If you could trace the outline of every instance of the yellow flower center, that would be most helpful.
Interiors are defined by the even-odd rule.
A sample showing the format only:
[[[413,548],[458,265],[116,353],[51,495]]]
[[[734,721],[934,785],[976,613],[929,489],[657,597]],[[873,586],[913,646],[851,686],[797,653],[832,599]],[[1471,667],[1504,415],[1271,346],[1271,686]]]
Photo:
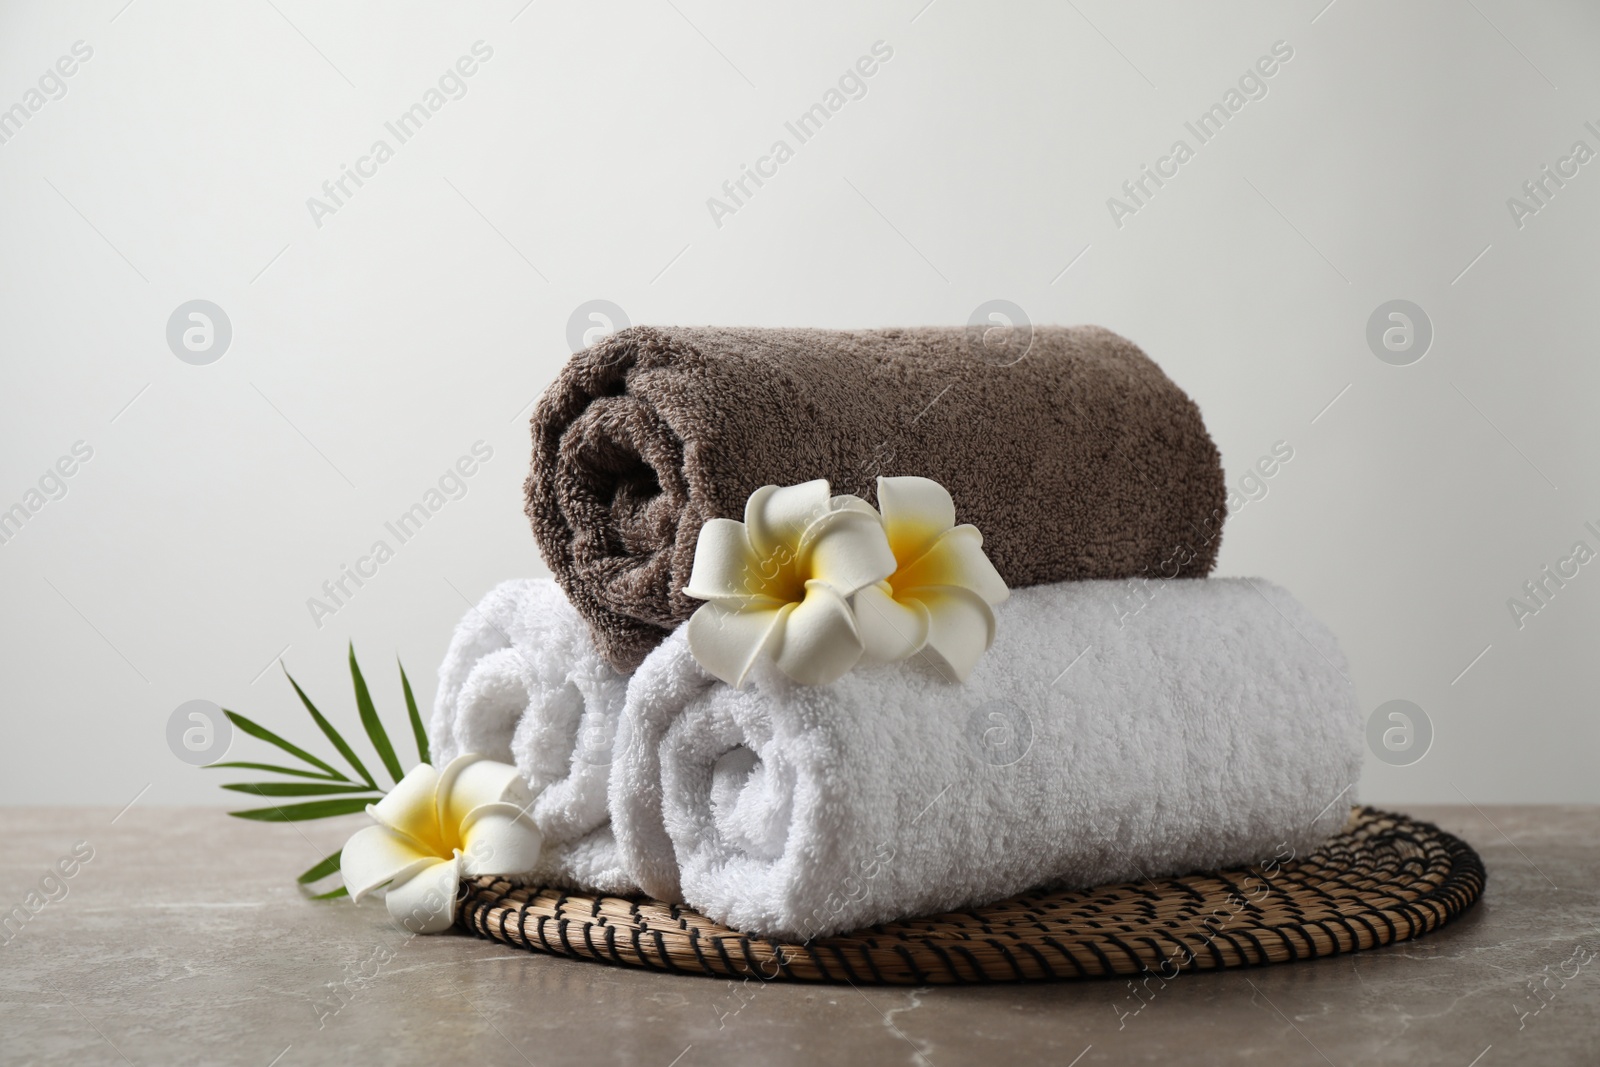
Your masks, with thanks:
[[[809,569],[802,571],[797,553],[791,546],[781,545],[766,557],[754,559],[750,562],[746,586],[752,593],[770,597],[785,603],[799,602],[805,598],[805,583],[811,576]]]
[[[402,827],[403,831],[430,853],[442,859],[451,859],[457,850],[463,848],[459,825],[453,825],[447,830],[441,827],[436,813],[424,820],[418,820]]]

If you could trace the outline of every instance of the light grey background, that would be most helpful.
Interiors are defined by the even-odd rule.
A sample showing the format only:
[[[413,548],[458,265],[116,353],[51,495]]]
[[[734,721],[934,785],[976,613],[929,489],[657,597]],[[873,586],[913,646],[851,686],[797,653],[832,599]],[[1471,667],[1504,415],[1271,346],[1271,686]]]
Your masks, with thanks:
[[[390,720],[400,707],[394,656],[404,659],[426,705],[452,624],[496,580],[544,571],[521,511],[529,406],[565,359],[568,316],[589,299],[614,300],[634,322],[833,326],[960,324],[986,299],[1013,300],[1036,322],[1102,323],[1138,341],[1200,403],[1235,486],[1281,440],[1295,455],[1227,525],[1219,573],[1266,575],[1296,593],[1342,637],[1364,712],[1406,698],[1432,720],[1433,748],[1409,767],[1368,760],[1363,796],[1376,803],[1595,800],[1597,564],[1588,565],[1519,629],[1506,602],[1600,523],[1593,315],[1600,162],[1588,164],[1519,228],[1506,202],[1600,123],[1600,10],[1577,2],[1009,3],[738,5],[703,1],[433,5],[107,0],[103,4],[8,4],[0,18],[0,109],[22,101],[44,71],[83,40],[94,55],[0,147],[0,509],[14,505],[80,439],[94,454],[0,551],[4,729],[0,803],[220,803],[216,777],[181,763],[166,747],[167,716],[187,699],[217,700],[307,743],[319,742],[275,664],[279,656],[339,723],[355,729],[344,644],[354,638]],[[361,554],[480,439],[494,456],[336,615],[315,626],[305,601]],[[1106,200],[1157,158],[1279,40],[1294,57],[1134,215],[1114,224]],[[1417,302],[1433,321],[1432,349],[1409,367],[1381,363],[1365,341],[1369,314],[1397,297]],[[232,320],[232,347],[210,366],[182,363],[166,345],[168,316],[192,299],[215,301]],[[783,129],[880,40],[894,55],[806,145]],[[384,130],[480,40],[494,53],[407,144]],[[795,157],[718,227],[706,201],[782,137]],[[306,202],[382,137],[395,155],[319,228]],[[262,758],[263,747],[236,738],[233,758]]]

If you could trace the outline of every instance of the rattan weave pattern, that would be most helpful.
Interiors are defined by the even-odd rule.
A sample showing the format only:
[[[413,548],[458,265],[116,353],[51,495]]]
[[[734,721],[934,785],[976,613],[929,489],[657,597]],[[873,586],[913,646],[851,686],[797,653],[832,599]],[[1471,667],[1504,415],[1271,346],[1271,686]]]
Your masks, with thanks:
[[[498,878],[464,880],[456,924],[478,935],[534,951],[681,974],[874,984],[951,984],[1066,979],[1216,969],[1311,959],[1407,940],[1432,931],[1470,907],[1482,893],[1486,871],[1468,844],[1424,821],[1359,807],[1343,831],[1301,860],[1076,891],[1039,891],[965,911],[905,920],[798,945],[745,936],[689,909],[643,898],[597,897],[539,888],[518,888]]]

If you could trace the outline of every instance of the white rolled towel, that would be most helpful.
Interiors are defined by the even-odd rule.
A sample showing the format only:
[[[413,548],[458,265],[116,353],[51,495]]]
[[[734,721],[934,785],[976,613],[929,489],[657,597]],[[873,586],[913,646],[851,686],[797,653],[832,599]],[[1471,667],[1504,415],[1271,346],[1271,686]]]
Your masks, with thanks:
[[[439,672],[439,687],[430,728],[430,747],[437,767],[466,751],[515,765],[536,798],[528,813],[545,838],[540,866],[526,875],[525,881],[600,892],[619,892],[633,888],[622,870],[608,819],[607,788],[612,747],[629,677],[612,669],[594,648],[587,624],[549,578],[507,581],[493,588],[458,624]]]
[[[925,661],[858,669],[828,687],[801,687],[764,664],[737,691],[713,679],[690,656],[682,628],[644,662],[630,684],[611,778],[611,814],[625,865],[644,891],[751,934],[801,939],[1000,899],[1040,885],[1087,886],[1302,855],[1345,824],[1362,761],[1360,721],[1344,658],[1331,634],[1284,590],[1252,578],[1170,581],[1086,581],[1021,588],[999,609],[997,641],[962,686]]]

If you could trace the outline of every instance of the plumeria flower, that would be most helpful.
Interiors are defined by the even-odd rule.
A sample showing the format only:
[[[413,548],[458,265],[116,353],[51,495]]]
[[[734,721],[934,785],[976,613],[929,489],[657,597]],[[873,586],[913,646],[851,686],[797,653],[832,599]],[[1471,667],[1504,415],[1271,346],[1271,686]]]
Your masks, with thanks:
[[[754,491],[747,502],[744,521],[713,517],[701,530],[686,595],[706,601],[689,620],[687,634],[691,654],[713,675],[737,688],[762,654],[769,654],[781,670],[802,684],[827,684],[855,666],[865,649],[848,598],[894,574],[896,562],[877,513],[856,498],[832,498],[825,478],[787,487],[766,486]]]
[[[893,575],[856,593],[853,600],[859,632],[864,642],[864,659],[870,662],[895,662],[927,649],[939,657],[962,682],[994,640],[995,626],[993,607],[1009,597],[1008,587],[982,549],[983,537],[973,524],[955,525],[955,506],[948,492],[936,482],[922,477],[879,477],[878,502],[885,533],[898,565]]]
[[[365,810],[379,824],[356,832],[341,852],[341,875],[353,901],[387,884],[386,905],[392,918],[416,933],[438,933],[453,925],[458,884],[463,876],[518,874],[532,869],[539,859],[543,836],[525,812],[531,797],[516,768],[467,753],[451,761],[441,773],[425,762],[415,767],[380,801]]]

